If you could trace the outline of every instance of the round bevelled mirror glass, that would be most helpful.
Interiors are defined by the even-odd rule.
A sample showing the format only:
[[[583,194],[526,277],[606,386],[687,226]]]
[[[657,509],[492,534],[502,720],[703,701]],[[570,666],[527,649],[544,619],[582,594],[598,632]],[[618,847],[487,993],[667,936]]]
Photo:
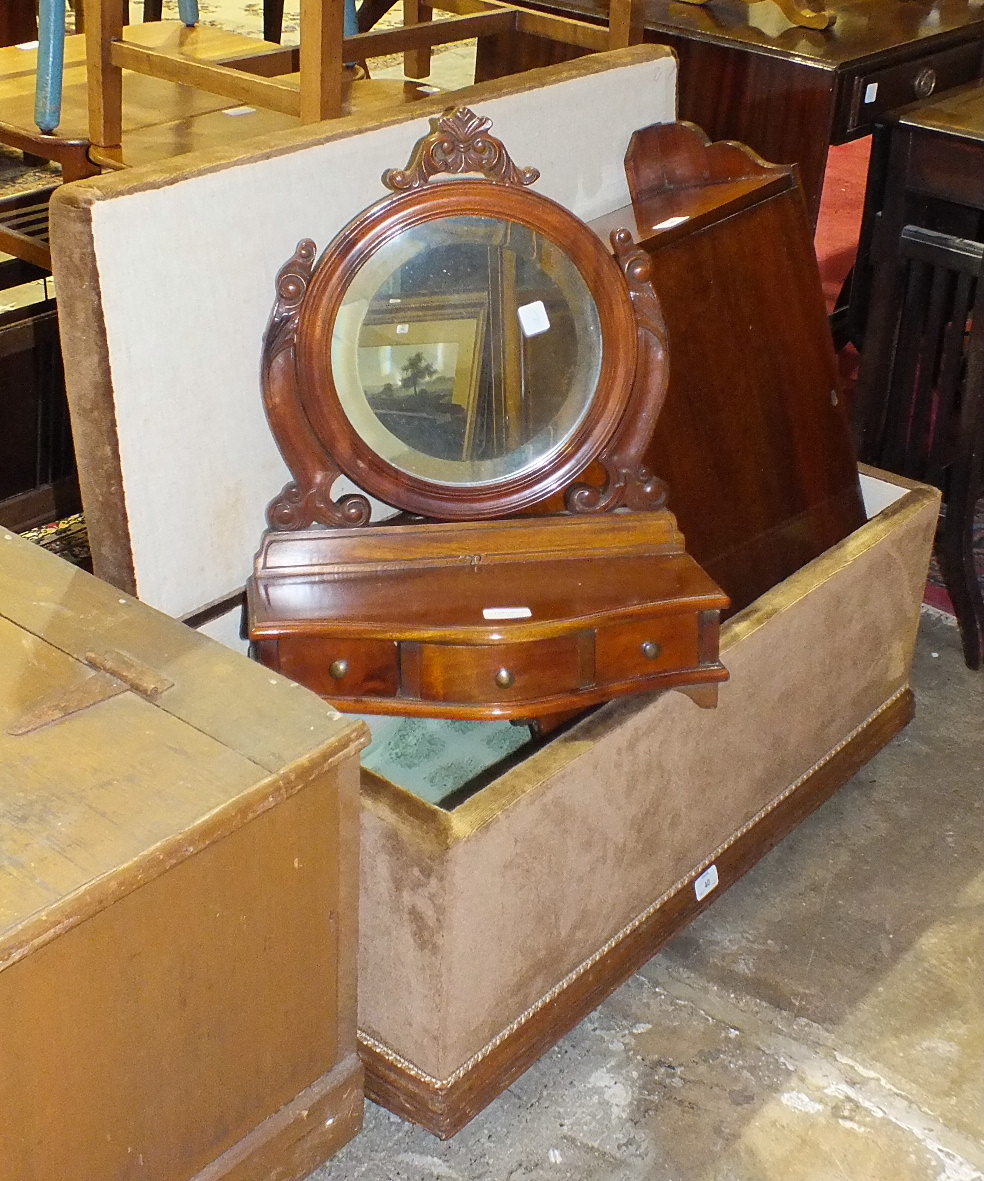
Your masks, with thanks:
[[[492,484],[524,473],[561,453],[585,418],[597,389],[602,359],[601,326],[597,306],[579,270],[556,243],[526,226],[492,216],[462,215],[427,220],[388,238],[357,270],[336,313],[330,346],[332,379],[342,410],[358,435],[381,459],[410,476],[440,484],[466,486]]]

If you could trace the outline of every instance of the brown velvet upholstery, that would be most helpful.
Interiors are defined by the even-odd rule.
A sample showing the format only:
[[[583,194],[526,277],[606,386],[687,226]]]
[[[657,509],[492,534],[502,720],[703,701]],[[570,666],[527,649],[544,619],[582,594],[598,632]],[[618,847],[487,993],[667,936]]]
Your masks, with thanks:
[[[701,710],[679,692],[625,700],[604,707],[448,815],[374,776],[364,777],[360,1024],[364,1033],[432,1079],[445,1081],[671,890],[697,873],[758,814],[766,810],[906,686],[938,501],[935,491],[909,484],[906,497],[726,623],[721,655],[731,674],[714,711]]]

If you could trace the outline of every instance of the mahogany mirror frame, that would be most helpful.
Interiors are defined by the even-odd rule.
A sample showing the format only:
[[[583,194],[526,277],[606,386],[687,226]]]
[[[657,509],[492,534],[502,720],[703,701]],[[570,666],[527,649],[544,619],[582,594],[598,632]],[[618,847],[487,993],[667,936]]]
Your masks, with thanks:
[[[450,520],[493,517],[516,511],[563,488],[598,455],[622,417],[628,401],[635,368],[635,320],[624,277],[599,238],[569,212],[540,194],[479,180],[456,180],[401,194],[366,211],[331,246],[318,265],[301,311],[297,341],[297,372],[301,402],[318,437],[331,441],[332,456],[347,476],[379,500],[413,513]],[[526,228],[552,241],[569,258],[583,278],[598,312],[601,337],[601,362],[598,381],[585,414],[561,448],[545,460],[535,460],[524,471],[480,484],[441,485],[396,468],[377,454],[353,428],[343,408],[328,360],[336,316],[354,275],[378,249],[398,235],[437,220],[472,216],[493,218]]]
[[[386,173],[384,183],[395,192],[359,214],[338,234],[315,263],[315,243],[304,239],[277,276],[277,299],[264,341],[262,371],[264,401],[271,428],[294,479],[267,508],[268,525],[277,532],[311,526],[361,526],[371,522],[371,498],[415,516],[448,521],[491,519],[517,513],[562,493],[569,512],[605,512],[619,505],[652,510],[665,505],[665,487],[638,460],[666,392],[665,327],[649,281],[649,263],[626,230],[614,233],[610,246],[565,207],[525,187],[538,178],[536,169],[519,169],[489,130],[489,121],[464,108],[453,108],[432,122],[432,133],[420,141],[407,168]],[[347,415],[332,369],[332,342],[337,318],[353,280],[376,253],[403,234],[442,220],[472,216],[513,224],[546,238],[570,263],[583,280],[598,319],[601,350],[598,377],[586,408],[565,439],[544,456],[498,478],[468,483],[445,482],[410,472],[378,454]],[[601,485],[575,482],[593,463],[605,473]],[[343,475],[361,491],[332,499],[332,488]]]

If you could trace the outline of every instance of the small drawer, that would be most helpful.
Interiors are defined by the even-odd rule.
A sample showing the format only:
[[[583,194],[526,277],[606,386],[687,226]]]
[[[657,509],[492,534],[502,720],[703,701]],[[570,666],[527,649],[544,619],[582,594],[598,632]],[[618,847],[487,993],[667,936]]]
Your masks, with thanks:
[[[698,617],[695,612],[598,628],[596,639],[596,661],[598,684],[612,684],[664,672],[696,668],[699,663]]]
[[[894,66],[870,70],[856,75],[849,89],[850,101],[845,126],[836,130],[843,136],[869,132],[874,124],[884,113],[977,78],[981,73],[981,44],[978,40],[917,58]]]
[[[430,644],[413,645],[419,656],[416,670],[417,684],[410,684],[411,663],[405,651],[403,692],[426,700],[465,703],[531,701],[576,690],[582,682],[582,643],[577,633],[551,639],[490,646]],[[591,633],[584,633],[589,642]]]
[[[279,671],[323,697],[377,697],[394,696],[399,686],[396,641],[320,637],[286,636],[279,640]]]

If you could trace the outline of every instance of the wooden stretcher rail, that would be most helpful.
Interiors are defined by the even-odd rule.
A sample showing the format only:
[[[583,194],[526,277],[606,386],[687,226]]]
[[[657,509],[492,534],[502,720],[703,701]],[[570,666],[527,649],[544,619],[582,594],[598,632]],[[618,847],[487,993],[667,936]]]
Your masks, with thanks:
[[[508,11],[512,9],[511,5],[504,3],[499,3],[495,0],[438,0],[435,4],[428,6],[437,11],[446,12],[461,16],[487,12],[495,10],[502,11]]]
[[[513,9],[511,5],[499,3],[494,0],[440,0],[433,8],[461,15],[497,10],[514,12],[516,16],[515,31],[541,36],[594,51],[604,51],[642,42],[643,37],[642,6],[639,0],[611,0],[609,27],[589,22],[526,9]]]
[[[513,31],[517,28],[517,19],[522,20],[528,15],[506,5],[468,4],[469,12],[435,21],[366,33],[344,38],[343,55],[346,61],[363,61],[370,58],[396,54],[502,32]],[[284,47],[250,57],[230,59],[213,63],[243,73],[269,77],[298,73],[300,66],[300,51],[298,47]],[[442,9],[451,5],[442,0]]]
[[[358,60],[415,50],[420,47],[437,45],[515,30],[517,26],[517,18],[521,21],[524,15],[513,9],[499,7],[487,11],[392,29],[368,33],[345,39],[343,43],[343,54],[347,60]]]
[[[289,115],[300,116],[300,94],[296,81],[263,77],[226,66],[188,60],[154,49],[122,41],[113,41],[110,51],[110,61],[113,66],[132,70],[168,81],[186,84],[224,96],[241,103],[255,105]]]
[[[616,40],[607,27],[529,10],[520,12],[516,27],[519,32],[543,37],[591,51],[599,51],[624,47],[632,42],[624,40]]]
[[[23,261],[51,271],[51,259],[49,243],[49,229],[48,204],[53,187],[45,190],[22,194],[0,201],[0,251],[10,254]]]

